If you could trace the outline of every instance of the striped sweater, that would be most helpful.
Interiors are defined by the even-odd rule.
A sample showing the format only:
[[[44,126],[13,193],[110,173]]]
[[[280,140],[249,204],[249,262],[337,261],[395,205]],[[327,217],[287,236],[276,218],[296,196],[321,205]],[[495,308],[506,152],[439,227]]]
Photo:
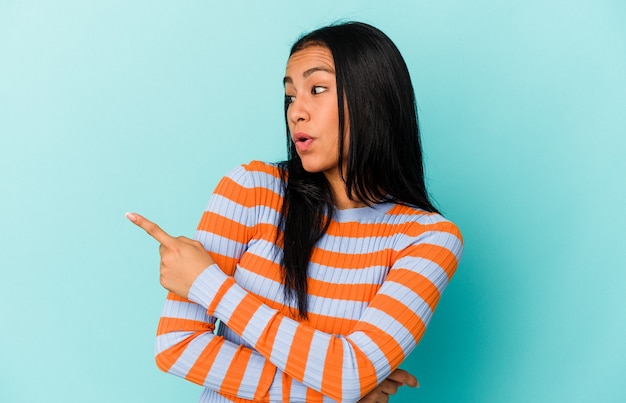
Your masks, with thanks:
[[[307,320],[299,320],[292,303],[284,301],[280,268],[281,250],[275,242],[283,192],[278,170],[275,165],[255,161],[236,168],[221,180],[214,192],[197,228],[196,239],[204,245],[216,263],[204,270],[191,287],[187,300],[169,293],[157,330],[156,359],[159,368],[205,387],[200,402],[245,401],[298,402],[357,401],[381,382],[407,358],[422,336],[442,293],[456,270],[463,248],[461,236],[456,226],[438,214],[392,203],[384,203],[369,207],[334,211],[330,226],[313,251],[308,271],[309,313]]]

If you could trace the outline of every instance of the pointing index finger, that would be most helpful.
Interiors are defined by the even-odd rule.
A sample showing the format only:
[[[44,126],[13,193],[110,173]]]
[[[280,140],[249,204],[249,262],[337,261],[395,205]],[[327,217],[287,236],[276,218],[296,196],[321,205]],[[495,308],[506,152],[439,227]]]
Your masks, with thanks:
[[[161,244],[167,246],[174,238],[172,237],[163,230],[155,223],[149,220],[138,214],[134,213],[126,213],[126,217],[132,222],[136,225],[145,230],[147,233]]]

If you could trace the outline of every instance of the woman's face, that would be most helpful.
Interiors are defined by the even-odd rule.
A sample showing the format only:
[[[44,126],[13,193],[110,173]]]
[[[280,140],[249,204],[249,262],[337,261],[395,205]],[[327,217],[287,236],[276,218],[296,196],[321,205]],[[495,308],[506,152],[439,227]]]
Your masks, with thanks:
[[[320,46],[309,46],[293,54],[288,60],[284,82],[286,99],[288,103],[287,116],[288,125],[292,140],[305,170],[309,172],[322,172],[329,178],[338,175],[338,150],[339,124],[335,67],[331,52],[327,48]]]

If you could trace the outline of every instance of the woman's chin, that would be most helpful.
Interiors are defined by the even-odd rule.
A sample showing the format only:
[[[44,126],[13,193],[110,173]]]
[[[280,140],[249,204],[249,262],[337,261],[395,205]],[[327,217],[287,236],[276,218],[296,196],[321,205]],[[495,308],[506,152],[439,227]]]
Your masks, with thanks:
[[[321,172],[324,168],[320,166],[321,165],[314,162],[306,161],[307,160],[302,160],[302,166],[304,170],[310,173],[314,173]]]

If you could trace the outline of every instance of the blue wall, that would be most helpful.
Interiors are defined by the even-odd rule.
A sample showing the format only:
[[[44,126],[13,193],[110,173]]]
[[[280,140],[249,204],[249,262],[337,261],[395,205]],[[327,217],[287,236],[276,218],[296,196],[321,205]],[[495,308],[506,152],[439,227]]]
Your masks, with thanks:
[[[320,0],[316,2],[102,1],[0,1],[0,319],[0,402],[148,402],[196,401],[200,388],[159,372],[152,361],[154,333],[165,293],[158,284],[157,246],[123,218],[127,210],[140,211],[174,234],[192,235],[202,209],[218,178],[237,164],[253,159],[278,160],[284,157],[281,81],[290,44],[300,33],[340,18],[361,20],[378,26],[396,42],[409,64],[419,104],[430,187],[442,210],[462,228],[466,243],[466,255],[422,342],[404,366],[416,373],[422,385],[419,390],[404,390],[394,402],[626,402],[626,265],[624,208],[626,204],[626,3],[621,1],[401,1],[393,2]]]

